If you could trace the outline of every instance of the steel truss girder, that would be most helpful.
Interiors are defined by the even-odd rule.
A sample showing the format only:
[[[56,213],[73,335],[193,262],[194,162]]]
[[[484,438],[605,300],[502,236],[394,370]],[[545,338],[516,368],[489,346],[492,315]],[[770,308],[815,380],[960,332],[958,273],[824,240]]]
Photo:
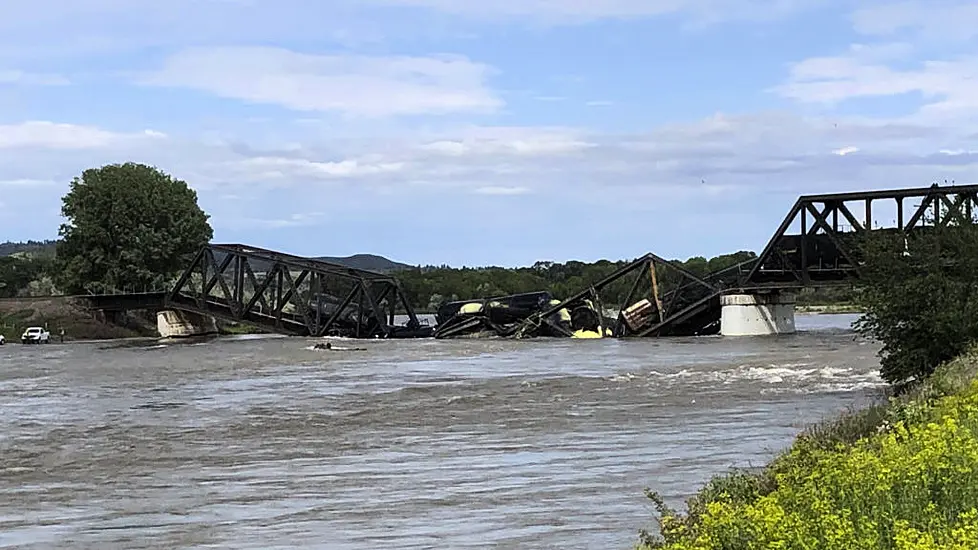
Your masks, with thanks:
[[[397,279],[387,275],[325,262],[237,244],[228,245],[216,244],[203,247],[166,297],[166,306],[253,325],[279,333],[309,336],[339,335],[353,337],[388,337],[392,334],[396,309],[399,305],[409,317],[408,328],[418,328],[420,324],[413,308],[406,298]]]
[[[854,237],[869,231],[884,230],[898,231],[906,235],[927,226],[947,226],[953,223],[962,224],[976,223],[975,216],[978,211],[978,185],[941,186],[935,185],[929,187],[863,192],[801,196],[792,207],[758,258],[750,271],[740,284],[742,288],[760,288],[772,286],[799,287],[840,283],[859,277],[860,259]],[[896,201],[895,227],[873,227],[873,205],[878,201]],[[864,213],[859,217],[846,203],[864,202]],[[904,203],[905,199],[920,199],[919,205],[906,210]],[[791,228],[797,221],[801,227],[796,233]]]

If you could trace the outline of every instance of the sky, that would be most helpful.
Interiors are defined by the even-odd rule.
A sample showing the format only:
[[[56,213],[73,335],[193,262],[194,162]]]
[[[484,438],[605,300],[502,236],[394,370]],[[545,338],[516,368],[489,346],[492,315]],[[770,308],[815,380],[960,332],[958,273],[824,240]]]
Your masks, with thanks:
[[[62,198],[72,178],[88,168],[130,161],[150,164],[192,185],[215,230],[215,242],[238,242],[309,256],[373,253],[411,264],[516,266],[548,261],[634,258],[648,252],[679,259],[763,248],[799,194],[978,182],[978,3],[962,0],[492,0],[6,0],[0,20],[0,241],[56,238]]]

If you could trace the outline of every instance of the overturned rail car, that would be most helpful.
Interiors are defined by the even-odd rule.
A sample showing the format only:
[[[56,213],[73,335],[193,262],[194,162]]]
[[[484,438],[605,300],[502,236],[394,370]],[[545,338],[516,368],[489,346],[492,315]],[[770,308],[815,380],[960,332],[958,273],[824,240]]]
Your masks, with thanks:
[[[554,300],[548,291],[496,297],[485,299],[448,302],[440,306],[436,314],[437,327],[433,335],[438,338],[508,336],[526,319],[549,305]]]
[[[533,330],[526,330],[527,322],[537,317],[544,311],[561,303],[547,291],[496,297],[487,299],[449,302],[440,307],[436,316],[438,324],[434,336],[438,338],[514,337],[523,329],[519,337],[536,336],[567,337],[587,338],[611,335],[607,328],[613,320],[600,312],[592,301],[584,300],[569,307],[558,308],[548,314],[544,322],[535,324]]]
[[[746,262],[700,277],[677,264],[652,254],[646,254],[588,286],[569,298],[560,301],[545,291],[482,299],[452,302],[442,305],[437,314],[436,338],[487,337],[531,338],[541,336],[584,338],[712,335],[720,331],[720,296],[724,289],[736,283],[752,263]]]

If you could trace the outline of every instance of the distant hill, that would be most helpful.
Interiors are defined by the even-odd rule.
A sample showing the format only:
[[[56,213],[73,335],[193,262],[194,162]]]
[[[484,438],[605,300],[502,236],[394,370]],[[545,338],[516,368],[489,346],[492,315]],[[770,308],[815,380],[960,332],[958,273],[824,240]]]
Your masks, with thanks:
[[[19,255],[26,253],[33,254],[54,254],[56,243],[53,239],[48,241],[7,242],[0,243],[0,257]]]
[[[384,257],[370,254],[356,254],[356,255],[345,257],[318,257],[314,259],[337,264],[353,268],[385,273],[407,269],[414,267],[410,265],[390,260]]]
[[[353,268],[385,273],[412,268],[413,266],[393,261],[381,256],[370,254],[358,254],[346,257],[316,257],[316,259]],[[53,254],[57,241],[51,240],[49,241],[6,242],[0,243],[0,257],[28,254]],[[260,269],[266,266],[253,266]]]
[[[371,271],[377,273],[388,274],[402,270],[414,268],[414,266],[393,261],[381,256],[369,254],[356,254],[356,255],[345,257],[331,257],[327,256],[311,257],[311,259],[330,263],[350,268]],[[271,268],[271,262],[265,262],[257,259],[253,259],[248,262],[255,271],[265,271]]]

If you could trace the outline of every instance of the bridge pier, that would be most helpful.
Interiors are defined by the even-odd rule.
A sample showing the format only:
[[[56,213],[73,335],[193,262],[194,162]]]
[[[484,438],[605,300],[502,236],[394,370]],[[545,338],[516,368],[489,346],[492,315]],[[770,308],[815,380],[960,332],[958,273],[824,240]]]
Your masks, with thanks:
[[[214,317],[178,310],[162,310],[157,313],[157,328],[161,337],[166,338],[198,336],[213,334],[217,334],[218,330]]]
[[[721,336],[752,336],[795,333],[795,297],[793,293],[771,292],[747,294],[730,294],[721,296]]]

